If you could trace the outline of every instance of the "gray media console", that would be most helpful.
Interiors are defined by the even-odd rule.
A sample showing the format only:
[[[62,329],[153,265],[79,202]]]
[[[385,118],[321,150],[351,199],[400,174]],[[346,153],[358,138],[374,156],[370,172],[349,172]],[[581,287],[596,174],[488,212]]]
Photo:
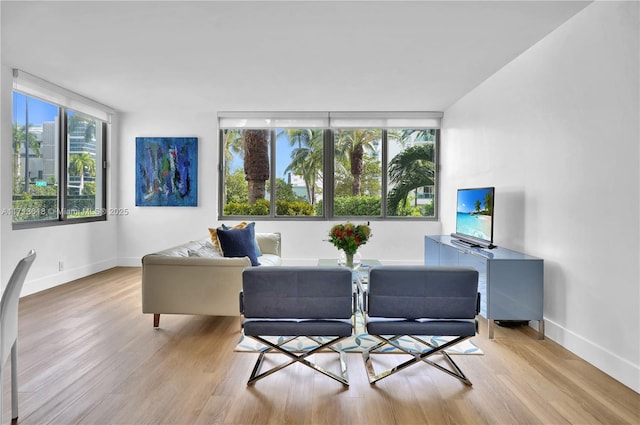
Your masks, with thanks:
[[[543,298],[543,260],[532,256],[502,248],[486,249],[466,246],[448,235],[425,235],[425,265],[462,266],[470,266],[479,271],[479,291],[481,295],[481,315],[487,319],[489,340],[494,338],[494,321],[538,321],[538,331],[539,339],[544,339]]]

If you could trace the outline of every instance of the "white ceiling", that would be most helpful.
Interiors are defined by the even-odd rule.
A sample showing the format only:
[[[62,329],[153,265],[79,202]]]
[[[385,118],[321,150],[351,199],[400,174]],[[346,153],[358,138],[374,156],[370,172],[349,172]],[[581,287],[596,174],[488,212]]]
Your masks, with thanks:
[[[65,2],[1,1],[1,58],[4,65],[28,72],[124,112],[148,110],[207,112],[217,110],[333,110],[384,110],[443,110],[589,4],[582,1],[377,1],[373,2],[307,1],[198,1],[194,2],[144,1],[77,1]]]

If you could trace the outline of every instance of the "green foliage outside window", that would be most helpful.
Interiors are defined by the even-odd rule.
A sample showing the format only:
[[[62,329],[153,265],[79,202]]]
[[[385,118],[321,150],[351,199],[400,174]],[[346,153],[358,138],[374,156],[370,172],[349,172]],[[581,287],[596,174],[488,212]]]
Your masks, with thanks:
[[[276,214],[279,216],[311,216],[315,215],[314,207],[305,201],[294,201],[276,200]]]
[[[224,210],[224,215],[269,215],[269,210],[270,204],[268,200],[264,199],[258,199],[252,204],[236,202],[230,202],[225,205]]]
[[[334,200],[334,214],[337,216],[371,216],[373,217],[380,216],[381,206],[381,197],[357,196],[349,196],[347,197],[339,197]],[[322,215],[323,201],[321,200],[316,203],[316,215]]]
[[[398,206],[395,212],[395,216],[404,217],[415,217],[434,216],[434,208],[433,203],[423,205],[415,206],[412,205],[412,199],[408,198],[406,202],[402,205]]]
[[[292,185],[288,183],[282,178],[276,178],[276,200],[279,201],[296,202],[294,201],[303,202],[307,202],[305,197],[297,195],[294,191]]]
[[[232,203],[239,203],[246,202],[248,198],[248,185],[245,179],[245,175],[243,169],[238,169],[226,176],[225,185],[227,204]]]
[[[334,215],[339,216],[380,216],[381,212],[381,197],[363,196],[351,196],[349,197],[340,197],[334,199]]]

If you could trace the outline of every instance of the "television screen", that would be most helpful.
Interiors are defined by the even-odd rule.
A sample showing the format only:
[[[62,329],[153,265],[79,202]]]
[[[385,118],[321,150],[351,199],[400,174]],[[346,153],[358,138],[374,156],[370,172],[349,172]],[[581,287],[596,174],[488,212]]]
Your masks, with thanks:
[[[457,195],[457,204],[456,231],[452,236],[472,246],[481,246],[487,248],[493,248],[493,225],[494,187],[486,187],[484,188],[479,188],[459,189]]]

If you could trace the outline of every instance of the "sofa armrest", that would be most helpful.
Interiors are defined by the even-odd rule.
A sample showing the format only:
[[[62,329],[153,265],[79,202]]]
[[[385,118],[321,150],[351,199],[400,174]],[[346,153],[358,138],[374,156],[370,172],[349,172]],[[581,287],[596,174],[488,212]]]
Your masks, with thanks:
[[[244,268],[251,268],[251,262],[247,257],[237,258],[229,258],[181,257],[149,254],[143,257],[142,277],[141,281],[142,299],[142,313],[165,314],[196,314],[220,316],[239,316],[237,300],[238,294],[242,287],[241,275]],[[158,326],[155,320],[154,325]]]

